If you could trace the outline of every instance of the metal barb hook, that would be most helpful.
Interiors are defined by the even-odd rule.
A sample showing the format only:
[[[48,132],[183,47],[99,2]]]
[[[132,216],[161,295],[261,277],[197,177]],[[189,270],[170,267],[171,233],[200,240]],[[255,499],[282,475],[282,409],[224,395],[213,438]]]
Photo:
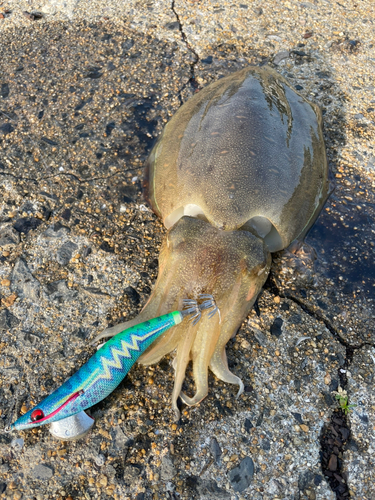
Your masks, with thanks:
[[[201,312],[197,301],[193,299],[184,299],[183,302],[183,309],[181,313],[184,317],[191,314],[193,315],[189,318],[193,325],[196,325],[201,317]]]
[[[207,313],[210,320],[218,311],[219,315],[219,322],[221,322],[220,310],[218,308],[212,295],[208,294],[201,294],[198,296],[198,300],[192,299],[183,299],[183,309],[180,313],[184,316],[192,315],[190,319],[193,325],[197,324],[201,317],[202,311],[209,309],[213,309]]]
[[[201,311],[206,309],[210,309],[213,308],[213,310],[208,313],[208,317],[211,319],[218,311],[219,317],[219,322],[221,322],[221,317],[219,308],[218,308],[212,295],[210,294],[201,294],[197,297],[199,301],[203,300],[203,302],[199,304],[199,308]]]

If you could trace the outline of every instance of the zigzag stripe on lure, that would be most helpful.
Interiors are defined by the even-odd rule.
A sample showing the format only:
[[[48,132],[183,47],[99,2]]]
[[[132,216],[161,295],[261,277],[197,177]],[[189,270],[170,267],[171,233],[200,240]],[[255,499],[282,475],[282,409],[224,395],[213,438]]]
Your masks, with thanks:
[[[109,368],[123,369],[123,366],[119,356],[132,359],[131,351],[141,354],[144,349],[141,350],[139,343],[142,343],[152,336],[155,339],[168,328],[178,323],[175,322],[169,326],[164,325],[164,323],[159,327],[142,336],[134,334],[130,339],[132,342],[131,344],[121,339],[121,351],[115,347],[117,346],[109,347],[113,359],[102,356],[100,359],[104,373],[98,373],[98,378],[106,379],[111,379],[112,375]]]

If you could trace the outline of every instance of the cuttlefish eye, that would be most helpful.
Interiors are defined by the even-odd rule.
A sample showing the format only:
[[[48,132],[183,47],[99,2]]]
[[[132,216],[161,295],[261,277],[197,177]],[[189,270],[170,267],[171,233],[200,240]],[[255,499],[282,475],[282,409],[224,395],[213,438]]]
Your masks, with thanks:
[[[41,420],[43,417],[44,419],[44,414],[42,410],[40,409],[35,409],[31,414],[31,420],[34,422]]]

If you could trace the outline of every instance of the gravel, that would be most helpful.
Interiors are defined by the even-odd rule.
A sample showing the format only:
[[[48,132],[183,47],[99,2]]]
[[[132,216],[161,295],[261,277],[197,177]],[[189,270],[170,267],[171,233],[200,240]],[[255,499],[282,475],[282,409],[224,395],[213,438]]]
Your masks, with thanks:
[[[350,375],[348,378],[348,392],[351,397],[351,402],[355,404],[350,415],[350,420],[352,437],[343,458],[343,465],[348,477],[348,484],[353,498],[361,498],[368,500],[374,497],[375,493],[374,481],[372,481],[374,465],[375,430],[374,423],[375,399],[373,391],[373,387],[375,375],[375,349],[373,348],[365,348],[355,351],[350,369]]]
[[[374,87],[373,6],[371,0],[348,5],[324,0],[268,2],[147,2],[111,0],[9,0],[0,6],[0,467],[0,497],[5,498],[116,499],[205,498],[272,500],[290,498],[329,500],[337,498],[327,471],[338,475],[336,486],[344,481],[351,498],[374,499],[374,403],[373,398],[375,293],[374,288],[375,209],[374,188]],[[155,139],[180,105],[203,86],[249,64],[272,64],[304,95],[322,107],[328,158],[336,188],[306,241],[315,248],[317,257],[306,247],[276,255],[268,282],[256,306],[228,347],[229,367],[244,380],[245,393],[236,400],[235,389],[209,376],[210,393],[198,407],[183,408],[180,423],[174,424],[169,399],[174,381],[170,357],[151,367],[135,366],[116,392],[90,410],[97,423],[84,441],[56,442],[45,427],[12,435],[2,432],[7,424],[57,387],[95,351],[88,342],[106,327],[137,315],[146,302],[157,275],[157,256],[166,231],[141,196],[142,166]],[[352,411],[337,418],[338,404],[334,394],[340,386],[347,391]],[[329,451],[332,429],[350,433],[342,436],[342,449]],[[189,373],[185,390],[192,390]]]

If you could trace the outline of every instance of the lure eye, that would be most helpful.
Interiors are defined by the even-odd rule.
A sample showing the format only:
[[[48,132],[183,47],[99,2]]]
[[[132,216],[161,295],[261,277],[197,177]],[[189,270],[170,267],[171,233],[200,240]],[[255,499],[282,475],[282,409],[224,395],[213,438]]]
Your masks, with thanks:
[[[44,418],[44,414],[42,410],[40,409],[35,409],[31,414],[31,419],[34,423],[35,422]]]

